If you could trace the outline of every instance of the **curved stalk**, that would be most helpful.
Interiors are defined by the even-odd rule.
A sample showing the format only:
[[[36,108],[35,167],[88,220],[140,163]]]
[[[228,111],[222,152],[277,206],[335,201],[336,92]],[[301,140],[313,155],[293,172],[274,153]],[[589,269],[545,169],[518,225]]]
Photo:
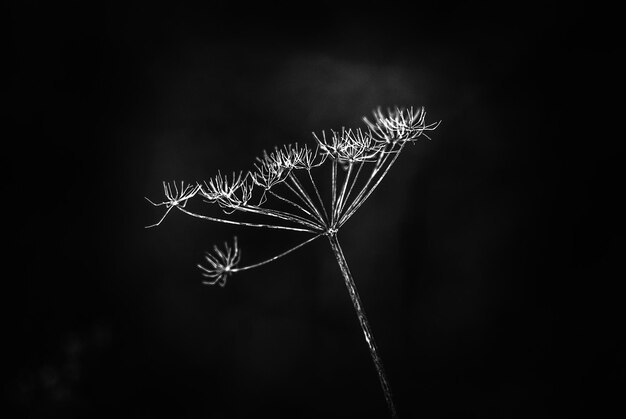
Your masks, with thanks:
[[[254,227],[267,228],[286,230],[293,231],[312,233],[316,233],[316,231],[314,230],[294,227],[277,225],[244,222],[222,219],[202,215],[191,212],[187,210],[180,206],[175,207],[182,212],[190,216],[201,219],[228,224],[234,225]]]
[[[234,268],[230,270],[234,273],[247,270],[262,266],[269,263],[274,261],[294,251],[316,239],[320,237],[323,234],[319,234],[315,236],[275,256],[261,262],[251,265],[239,268]]]
[[[338,263],[355,310],[379,378],[380,383],[392,418],[397,419],[396,409],[393,402],[391,390],[384,370],[382,362],[378,354],[376,345],[366,316],[352,276],[338,240],[336,233],[328,234],[329,241]]]

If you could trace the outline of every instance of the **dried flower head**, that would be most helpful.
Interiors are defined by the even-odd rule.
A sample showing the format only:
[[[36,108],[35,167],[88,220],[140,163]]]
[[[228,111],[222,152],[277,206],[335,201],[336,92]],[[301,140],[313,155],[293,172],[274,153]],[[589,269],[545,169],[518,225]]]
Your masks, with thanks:
[[[163,182],[164,193],[166,200],[159,203],[155,203],[149,199],[144,198],[154,206],[165,206],[167,209],[162,218],[156,223],[147,227],[159,226],[171,210],[173,208],[178,206],[185,207],[188,200],[196,195],[201,190],[201,186],[199,184],[193,185],[190,184],[186,185],[182,180],[180,183],[180,190],[176,182]]]
[[[212,203],[217,202],[224,210],[236,208],[245,205],[251,199],[254,185],[249,178],[249,172],[244,177],[242,172],[238,173],[233,172],[231,177],[223,176],[218,170],[218,174],[207,182],[204,182],[204,187],[200,189],[200,194],[208,201]]]
[[[205,252],[205,258],[209,266],[207,267],[198,264],[197,267],[201,270],[204,277],[209,279],[202,282],[208,285],[213,285],[217,284],[223,287],[226,283],[227,278],[235,272],[241,257],[241,253],[237,242],[237,238],[235,235],[232,247],[226,242],[224,242],[224,251],[220,250],[216,244],[213,248],[213,253],[209,252]]]
[[[303,157],[304,149],[297,146],[297,144],[287,144],[281,148],[275,147],[275,152],[270,154],[270,157],[274,159],[275,163],[289,171],[295,169],[299,166],[301,161]]]
[[[267,191],[275,185],[284,181],[293,167],[292,165],[286,163],[278,148],[275,151],[270,153],[264,152],[262,157],[257,157],[257,163],[254,164],[256,170],[252,174],[253,182]]]
[[[314,133],[314,137],[318,143],[323,154],[337,160],[342,163],[369,162],[377,161],[379,155],[383,148],[383,145],[373,139],[371,133],[367,132],[363,132],[360,128],[356,129],[348,129],[342,128],[342,131],[331,131],[331,135],[328,139],[325,132],[322,132],[321,138]]]
[[[373,120],[363,118],[366,128],[346,129],[313,135],[317,143],[315,149],[293,144],[277,147],[256,159],[254,171],[234,173],[230,176],[224,176],[220,173],[202,185],[164,184],[166,201],[154,205],[167,207],[166,213],[156,225],[160,224],[170,210],[175,207],[182,213],[201,219],[234,225],[276,229],[312,234],[310,238],[268,259],[246,266],[238,266],[241,255],[236,236],[232,245],[225,243],[223,248],[215,247],[205,254],[206,263],[197,265],[205,279],[204,284],[224,286],[229,276],[235,273],[263,266],[285,256],[320,237],[327,237],[334,253],[357,314],[392,417],[397,417],[389,385],[361,302],[338,239],[338,232],[368,199],[381,183],[398,158],[406,143],[415,141],[422,136],[429,138],[427,132],[436,129],[439,123],[426,124],[424,108],[403,108],[395,107],[384,112],[379,108],[373,112]],[[196,213],[184,208],[188,199],[199,193],[208,203],[216,203],[227,213],[237,212],[241,215],[262,216],[277,222],[230,220]],[[311,169],[321,165],[330,158],[330,176],[315,179]],[[258,205],[250,203],[255,185],[260,187]],[[328,194],[321,193],[318,185],[328,187]],[[271,208],[277,202],[284,205],[280,208]]]
[[[431,131],[437,128],[440,122],[428,124],[425,123],[425,117],[426,113],[424,107],[416,108],[410,107],[408,109],[397,107],[393,109],[387,109],[387,115],[383,113],[381,108],[377,108],[373,113],[374,121],[369,121],[366,116],[362,119],[380,141],[389,144],[395,144],[399,142],[414,141],[423,134],[427,139],[431,139],[424,131]]]
[[[294,166],[295,169],[301,169],[310,170],[323,164],[326,158],[325,154],[318,154],[319,146],[312,150],[306,145],[301,148],[300,149],[297,143],[294,145],[288,145],[284,147],[289,150],[288,152],[298,154],[298,159]]]

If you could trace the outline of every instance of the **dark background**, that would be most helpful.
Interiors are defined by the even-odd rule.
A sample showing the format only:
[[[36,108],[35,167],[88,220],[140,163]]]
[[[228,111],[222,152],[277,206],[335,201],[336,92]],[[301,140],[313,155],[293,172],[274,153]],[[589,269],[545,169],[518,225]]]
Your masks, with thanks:
[[[202,180],[222,171],[248,169],[264,147],[311,140],[310,131],[358,125],[378,105],[426,106],[430,121],[443,120],[432,141],[421,141],[406,150],[376,193],[339,234],[358,285],[390,379],[401,418],[489,417],[502,418],[604,417],[624,394],[625,362],[621,295],[623,235],[619,231],[623,130],[623,57],[616,11],[591,3],[484,6],[429,2],[339,5],[329,2],[250,5],[211,1],[200,5],[24,2],[8,3],[7,118],[5,191],[17,198],[4,204],[8,248],[3,295],[6,300],[3,388],[12,417],[246,418],[260,416],[295,418],[386,417],[384,400],[355,316],[328,244],[322,239],[273,264],[234,276],[225,288],[203,286],[195,265],[210,246],[239,235],[245,265],[275,254],[300,240],[298,234],[250,230],[200,222],[174,211],[158,229],[143,229],[162,215],[143,199],[161,199],[161,180]]]

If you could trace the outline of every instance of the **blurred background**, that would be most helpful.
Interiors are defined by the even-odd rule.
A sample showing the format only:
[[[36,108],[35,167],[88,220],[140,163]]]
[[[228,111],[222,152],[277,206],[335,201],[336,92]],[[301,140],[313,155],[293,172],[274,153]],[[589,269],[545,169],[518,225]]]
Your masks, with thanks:
[[[302,239],[297,233],[266,231],[201,222],[174,211],[159,228],[143,229],[164,214],[143,199],[161,200],[163,180],[203,180],[221,171],[248,170],[262,150],[286,143],[312,141],[311,132],[357,126],[377,106],[426,106],[428,122],[443,121],[432,137],[406,149],[379,189],[339,233],[386,368],[401,418],[495,417],[518,418],[587,417],[612,410],[623,392],[626,371],[621,296],[623,236],[619,229],[623,136],[617,127],[623,118],[623,44],[618,41],[617,13],[595,4],[571,3],[566,7],[521,3],[499,7],[432,2],[339,4],[334,2],[284,3],[253,5],[218,2],[161,4],[26,1],[7,4],[9,78],[5,79],[8,131],[5,141],[6,192],[19,185],[18,201],[5,204],[8,252],[4,280],[5,316],[3,389],[11,417],[46,418],[247,418],[265,415],[278,418],[387,417],[385,402],[356,317],[328,243],[322,239],[270,265],[233,276],[225,288],[203,286],[196,265],[211,246],[238,235],[245,265],[277,254]]]

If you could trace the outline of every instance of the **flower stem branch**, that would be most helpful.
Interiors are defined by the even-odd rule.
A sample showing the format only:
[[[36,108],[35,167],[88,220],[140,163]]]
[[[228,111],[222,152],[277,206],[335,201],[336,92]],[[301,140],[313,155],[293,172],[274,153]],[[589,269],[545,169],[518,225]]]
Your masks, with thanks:
[[[310,169],[307,169],[308,176],[312,185],[314,189],[319,202],[325,217],[327,221],[328,219],[328,215],[325,206],[318,188],[317,187],[316,183],[313,178]]]
[[[312,201],[311,197],[309,195],[304,188],[296,176],[295,176],[292,171],[289,175],[290,180],[292,181],[294,185],[302,196],[302,198],[307,206],[316,214],[317,218],[320,223],[324,224],[324,220],[320,212]]]
[[[336,208],[334,209],[335,215],[334,219],[339,220],[341,213],[341,209],[343,206],[345,196],[347,188],[353,169],[353,163],[350,161],[347,173],[345,176],[338,199],[336,203]]]
[[[393,165],[397,159],[400,154],[401,149],[405,146],[402,144],[399,149],[394,155],[391,161],[387,166],[381,175],[370,189],[367,188],[379,170],[379,168],[375,169],[375,171],[372,175],[368,180],[367,185],[363,189],[359,195],[357,196],[343,216],[342,216],[338,226],[342,226],[360,207],[369,197],[377,187]],[[384,163],[383,161],[380,167],[383,167]],[[387,159],[388,157],[384,158]]]
[[[286,226],[268,224],[264,224],[244,222],[238,221],[228,220],[212,217],[202,215],[194,213],[180,206],[176,206],[180,211],[190,216],[204,220],[217,222],[234,225],[254,227],[277,229],[293,231],[312,233],[316,232],[315,230]]]
[[[315,219],[317,217],[307,210],[300,205],[287,198],[284,197],[276,193],[271,190],[268,190],[269,193],[276,198],[289,204],[297,208],[306,214]]]
[[[305,226],[310,227],[315,230],[323,230],[320,226],[304,218],[297,215],[276,210],[267,208],[264,208],[252,205],[246,205],[233,208],[244,212],[248,212],[278,218],[283,220],[288,221],[294,222]]]
[[[347,203],[354,187],[356,183],[362,168],[365,163],[364,161],[361,161],[358,168],[356,173],[352,180],[351,185],[347,193],[341,206],[341,208],[339,208],[339,213],[342,214],[346,204]]]
[[[392,394],[383,366],[382,362],[378,354],[377,348],[366,316],[351,273],[339,242],[336,233],[328,235],[331,247],[336,258],[358,318],[361,327],[379,378],[380,383],[392,418],[397,419],[396,409],[392,398]]]
[[[239,268],[235,268],[231,269],[233,273],[251,269],[267,264],[276,260],[296,250],[313,241],[324,234],[319,234],[293,247],[286,251],[281,253],[278,255],[258,263],[251,265]]]
[[[335,219],[335,209],[336,205],[337,175],[337,158],[333,156],[332,160],[332,164],[331,183],[332,181],[331,190],[332,195],[331,206],[331,215],[330,226],[334,225]]]

